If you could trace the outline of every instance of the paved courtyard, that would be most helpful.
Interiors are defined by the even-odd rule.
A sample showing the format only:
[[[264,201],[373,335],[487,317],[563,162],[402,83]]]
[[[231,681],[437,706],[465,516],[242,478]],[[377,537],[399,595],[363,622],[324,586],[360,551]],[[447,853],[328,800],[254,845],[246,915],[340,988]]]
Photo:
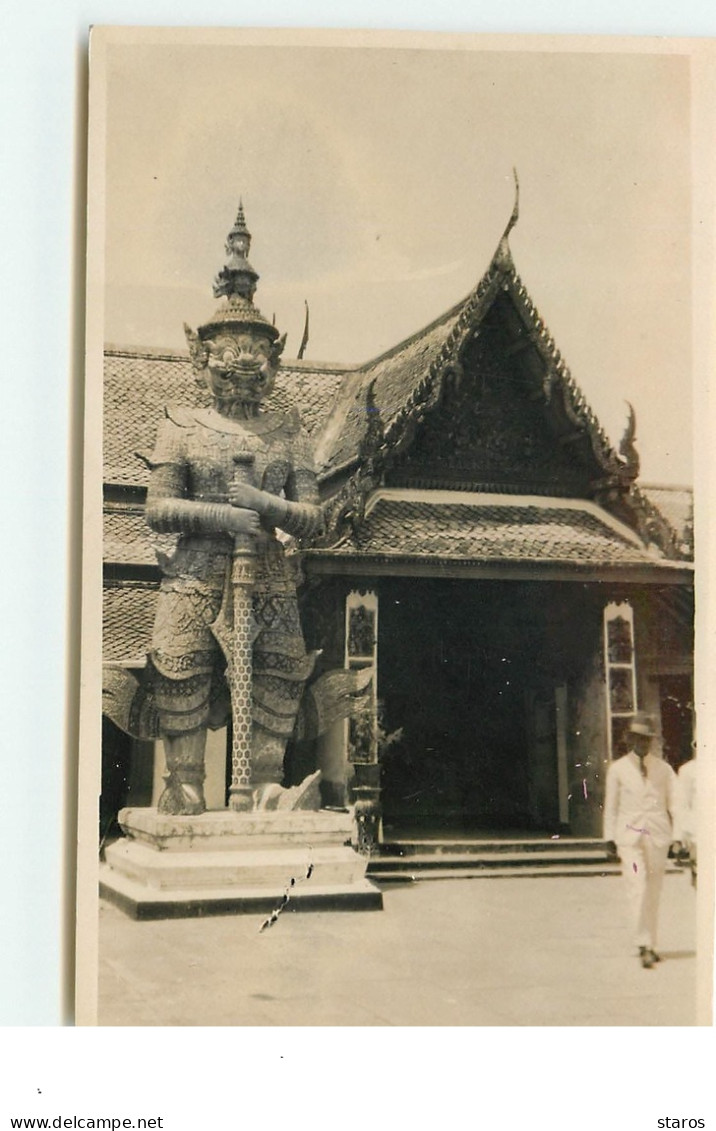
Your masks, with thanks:
[[[264,916],[226,916],[197,920],[135,922],[111,905],[101,903],[99,1015],[100,1025],[177,1026],[687,1026],[696,1024],[695,897],[685,874],[666,876],[662,907],[661,964],[650,971],[639,966],[625,928],[622,886],[618,877],[570,877],[450,879],[385,886],[383,912],[290,913],[290,905],[270,930],[258,933]]]

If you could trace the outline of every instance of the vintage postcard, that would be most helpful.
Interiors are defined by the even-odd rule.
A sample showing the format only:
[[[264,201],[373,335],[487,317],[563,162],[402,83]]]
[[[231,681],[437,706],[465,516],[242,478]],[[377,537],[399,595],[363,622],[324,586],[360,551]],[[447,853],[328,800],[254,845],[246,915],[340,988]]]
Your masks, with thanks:
[[[713,810],[705,649],[708,447],[699,427],[713,354],[713,43],[697,41],[94,27],[90,45],[89,227],[81,750],[78,1022],[108,1026],[689,1026],[711,1024],[713,843],[703,815]]]

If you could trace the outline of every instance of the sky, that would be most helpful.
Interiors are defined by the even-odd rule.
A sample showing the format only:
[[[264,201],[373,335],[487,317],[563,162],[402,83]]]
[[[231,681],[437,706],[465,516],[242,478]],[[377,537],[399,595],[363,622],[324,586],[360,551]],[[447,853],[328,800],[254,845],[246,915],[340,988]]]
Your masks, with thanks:
[[[255,304],[288,335],[285,359],[297,356],[307,299],[311,325],[307,359],[356,364],[371,359],[435,319],[470,291],[489,264],[514,204],[513,166],[520,180],[520,221],[509,238],[516,267],[573,375],[614,443],[625,427],[628,401],[635,406],[643,483],[692,483],[691,231],[690,61],[680,54],[350,47],[247,47],[228,42],[145,42],[111,44],[107,58],[105,341],[117,345],[184,349],[183,322],[196,326],[213,314],[212,279],[224,261],[224,242],[242,198],[253,241],[250,259],[260,276]]]

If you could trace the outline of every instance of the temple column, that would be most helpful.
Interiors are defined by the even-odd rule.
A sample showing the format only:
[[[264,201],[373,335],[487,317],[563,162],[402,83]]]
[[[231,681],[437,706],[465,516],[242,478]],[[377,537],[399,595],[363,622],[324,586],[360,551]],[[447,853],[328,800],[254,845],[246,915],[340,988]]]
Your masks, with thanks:
[[[316,740],[316,763],[321,771],[321,793],[323,806],[331,808],[345,808],[347,801],[347,761],[346,722],[342,719],[334,724]]]
[[[377,697],[378,657],[377,653],[378,631],[378,596],[374,591],[361,592],[353,591],[346,598],[345,625],[345,667],[349,670],[372,668],[373,679],[363,708],[345,722],[345,740],[348,762],[352,765],[354,773],[353,793],[356,828],[356,846],[362,853],[371,854],[381,840],[380,767],[378,756],[378,712]]]

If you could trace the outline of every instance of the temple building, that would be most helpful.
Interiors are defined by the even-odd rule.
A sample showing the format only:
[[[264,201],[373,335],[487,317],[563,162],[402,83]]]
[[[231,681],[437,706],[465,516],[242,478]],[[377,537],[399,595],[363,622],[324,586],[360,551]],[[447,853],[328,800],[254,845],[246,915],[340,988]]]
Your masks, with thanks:
[[[278,409],[298,408],[313,445],[326,521],[321,535],[295,548],[306,646],[321,651],[314,678],[336,669],[362,670],[369,681],[350,718],[336,722],[316,740],[299,724],[285,762],[288,784],[320,766],[323,804],[337,808],[355,802],[368,840],[394,839],[417,829],[450,836],[464,830],[599,838],[606,766],[622,751],[626,722],[637,707],[655,715],[663,754],[675,768],[691,756],[693,724],[693,568],[690,491],[640,484],[633,411],[618,451],[612,446],[567,367],[516,271],[508,243],[508,227],[486,272],[466,299],[376,359],[356,367],[327,365],[302,359],[283,362],[269,404]],[[170,550],[172,538],[153,534],[142,516],[149,472],[140,455],[151,451],[164,404],[203,404],[188,354],[110,347],[105,358],[104,513],[104,658],[109,682],[116,669],[140,670],[146,661],[160,576],[156,553]],[[122,805],[151,805],[161,782],[161,753],[117,729],[109,710],[104,722],[102,821],[105,833]],[[212,735],[207,796],[211,807],[222,807],[226,796],[226,730]]]

